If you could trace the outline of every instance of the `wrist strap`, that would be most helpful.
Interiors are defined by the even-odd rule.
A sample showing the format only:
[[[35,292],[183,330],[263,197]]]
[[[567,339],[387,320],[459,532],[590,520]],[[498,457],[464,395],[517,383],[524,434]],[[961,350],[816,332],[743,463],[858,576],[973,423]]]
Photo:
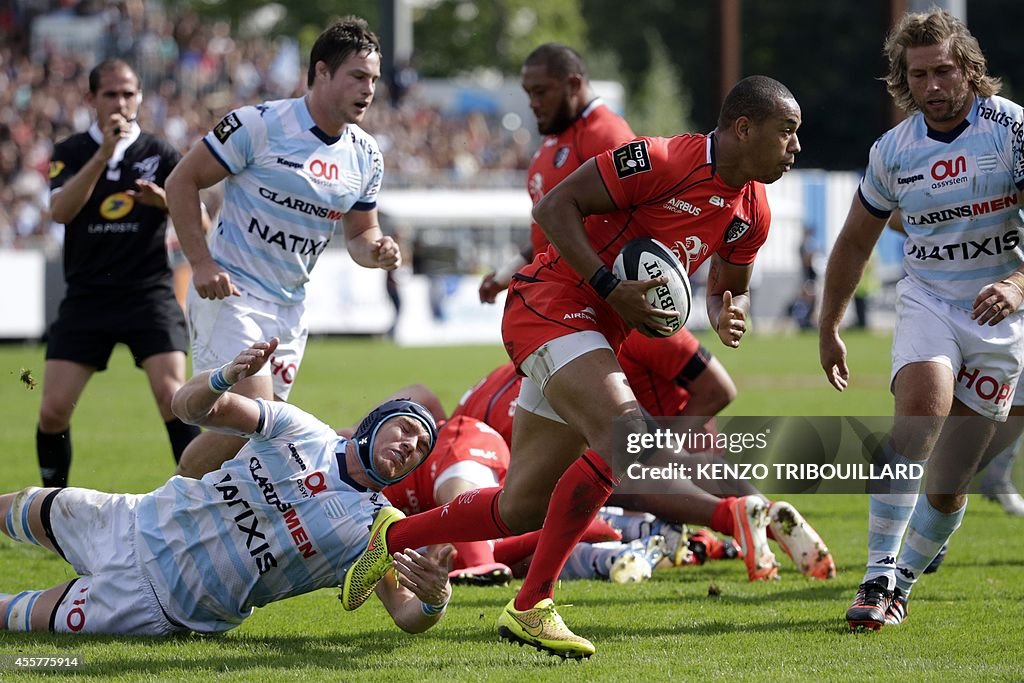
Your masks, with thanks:
[[[607,266],[603,265],[590,277],[589,283],[599,296],[606,299],[621,281]]]
[[[448,603],[447,599],[441,605],[437,606],[421,601],[421,610],[424,615],[430,617],[436,616],[442,613],[446,610]]]
[[[216,394],[223,394],[234,384],[227,381],[224,374],[225,369],[231,364],[226,364],[213,371],[209,376],[208,383],[210,391]]]

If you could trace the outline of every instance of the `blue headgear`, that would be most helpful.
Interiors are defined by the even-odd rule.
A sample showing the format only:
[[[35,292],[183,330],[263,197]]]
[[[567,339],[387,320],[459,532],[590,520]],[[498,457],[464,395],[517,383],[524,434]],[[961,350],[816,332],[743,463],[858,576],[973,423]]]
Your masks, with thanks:
[[[428,455],[433,448],[437,437],[437,429],[435,421],[429,411],[419,403],[408,399],[393,399],[382,404],[368,414],[357,427],[352,438],[356,445],[361,464],[368,476],[379,485],[386,486],[398,482],[409,473],[393,479],[384,478],[375,468],[372,457],[374,440],[381,425],[389,419],[400,416],[408,416],[422,423],[428,433],[429,441]]]

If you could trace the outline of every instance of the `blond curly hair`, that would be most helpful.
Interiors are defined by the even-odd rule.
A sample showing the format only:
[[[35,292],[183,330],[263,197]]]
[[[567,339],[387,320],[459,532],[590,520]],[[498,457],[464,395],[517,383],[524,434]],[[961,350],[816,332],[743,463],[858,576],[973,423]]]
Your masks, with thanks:
[[[908,48],[943,44],[949,41],[954,59],[977,95],[985,97],[997,94],[1001,87],[1001,80],[988,75],[986,59],[976,39],[969,31],[964,23],[944,10],[934,9],[926,13],[906,13],[887,37],[883,50],[889,64],[889,73],[884,80],[888,91],[897,105],[907,112],[913,112],[918,109],[911,94],[907,75],[906,52]]]

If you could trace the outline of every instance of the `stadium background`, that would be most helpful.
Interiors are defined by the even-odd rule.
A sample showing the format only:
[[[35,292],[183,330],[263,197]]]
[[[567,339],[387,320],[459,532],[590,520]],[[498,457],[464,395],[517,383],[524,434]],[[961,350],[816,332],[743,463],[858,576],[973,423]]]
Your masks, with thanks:
[[[855,375],[850,392],[841,396],[827,388],[816,363],[816,336],[801,332],[786,311],[801,287],[800,246],[807,230],[820,263],[839,229],[869,144],[893,120],[882,85],[879,46],[889,17],[908,2],[832,3],[764,2],[632,3],[629,23],[616,3],[594,0],[547,4],[526,0],[487,3],[445,0],[405,4],[415,52],[396,60],[391,90],[380,89],[365,126],[381,142],[387,166],[381,217],[413,256],[400,278],[404,300],[397,327],[381,274],[352,268],[343,249],[332,249],[321,261],[310,292],[315,331],[383,335],[392,330],[396,341],[315,339],[294,401],[338,423],[355,420],[371,402],[407,382],[422,381],[437,389],[447,406],[504,356],[496,337],[500,307],[483,308],[475,301],[478,278],[523,240],[529,216],[524,173],[538,138],[517,79],[518,62],[536,43],[555,39],[582,46],[602,93],[644,134],[711,129],[724,68],[716,48],[729,7],[740,12],[739,73],[768,72],[791,86],[805,109],[798,169],[771,188],[774,230],[759,264],[754,296],[755,333],[737,353],[719,352],[741,389],[730,414],[886,415],[890,284],[898,277],[899,239],[890,234],[878,249],[872,330],[849,336]],[[16,343],[0,345],[0,485],[3,491],[37,483],[31,438],[39,399],[18,377],[43,368],[41,337],[62,291],[59,264],[61,228],[47,217],[46,167],[53,142],[87,126],[90,113],[82,99],[87,69],[104,55],[126,55],[145,80],[141,123],[185,150],[228,110],[242,103],[301,93],[307,46],[332,14],[351,11],[367,16],[376,29],[389,8],[379,3],[306,3],[274,16],[243,0],[200,3],[85,0],[8,0],[0,8],[0,336]],[[589,581],[565,591],[564,599],[582,606],[572,622],[599,639],[602,657],[574,675],[588,679],[660,674],[714,678],[874,678],[890,671],[910,680],[954,676],[1015,679],[1023,669],[1020,525],[990,504],[974,502],[947,568],[919,588],[909,629],[879,638],[847,637],[840,616],[862,567],[865,506],[858,496],[811,497],[797,502],[831,545],[842,574],[833,585],[812,585],[790,571],[778,586],[748,586],[739,565],[664,572],[631,593]],[[56,638],[0,634],[0,651],[85,652],[97,677],[125,677],[129,671],[155,678],[351,678],[399,680],[503,678],[511,667],[539,680],[567,675],[542,657],[495,647],[490,622],[507,596],[502,590],[461,591],[444,628],[412,642],[395,632],[377,605],[344,617],[327,591],[273,606],[228,638],[154,642],[97,638],[71,644]],[[76,416],[76,484],[122,491],[148,491],[168,476],[170,461],[143,382],[122,349],[90,387]],[[1024,75],[1006,26],[1019,27],[1024,11],[1018,3],[970,0],[967,18],[1011,97]],[[43,554],[0,541],[0,590],[64,581],[68,568]],[[969,614],[947,612],[952,604],[970,604]],[[242,21],[278,17],[274,27]],[[712,584],[723,594],[709,599]]]

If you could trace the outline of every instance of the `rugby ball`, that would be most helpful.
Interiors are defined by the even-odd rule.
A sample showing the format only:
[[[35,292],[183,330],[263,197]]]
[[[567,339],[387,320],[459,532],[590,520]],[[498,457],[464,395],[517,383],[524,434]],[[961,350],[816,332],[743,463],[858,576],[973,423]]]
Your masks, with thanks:
[[[686,267],[668,247],[653,238],[641,237],[632,240],[625,244],[613,264],[613,273],[621,279],[634,280],[645,280],[667,275],[669,280],[666,284],[650,289],[646,293],[648,302],[657,308],[679,312],[679,318],[667,319],[667,323],[673,330],[666,335],[647,327],[647,331],[656,336],[665,337],[671,336],[681,330],[687,321],[691,306],[692,295]]]

